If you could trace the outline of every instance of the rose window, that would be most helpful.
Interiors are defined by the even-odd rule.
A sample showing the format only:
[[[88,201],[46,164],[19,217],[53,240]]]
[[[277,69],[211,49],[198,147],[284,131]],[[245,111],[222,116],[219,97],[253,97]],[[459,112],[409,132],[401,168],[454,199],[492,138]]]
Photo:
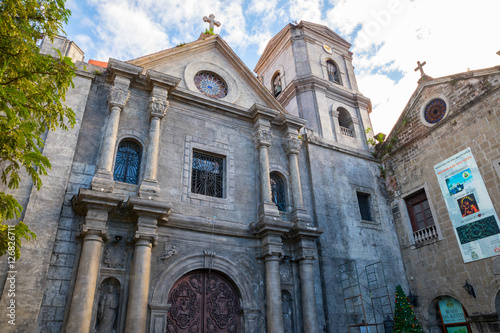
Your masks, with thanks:
[[[224,98],[227,94],[227,90],[226,83],[220,78],[212,74],[200,72],[194,78],[194,82],[199,91],[206,96],[218,99]]]
[[[427,122],[431,124],[434,124],[438,122],[444,118],[446,111],[447,107],[445,102],[441,99],[436,99],[432,101],[426,106],[426,107],[424,111],[424,117]]]

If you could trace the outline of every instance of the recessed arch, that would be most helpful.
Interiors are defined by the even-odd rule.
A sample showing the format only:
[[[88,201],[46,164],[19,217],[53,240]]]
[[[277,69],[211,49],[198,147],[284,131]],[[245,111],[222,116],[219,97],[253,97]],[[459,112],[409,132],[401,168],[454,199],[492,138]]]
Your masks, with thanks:
[[[286,178],[281,173],[276,171],[270,172],[270,177],[272,200],[277,207],[279,211],[283,212],[287,212],[288,201],[287,200],[287,193]]]
[[[133,138],[124,138],[119,143],[116,150],[113,177],[115,181],[137,185],[139,182],[143,151],[142,144]]]
[[[272,77],[271,83],[273,96],[276,98],[282,93],[283,88],[282,79],[282,74],[279,72],[281,71],[277,71]]]
[[[174,257],[170,259],[169,265],[162,273],[153,289],[152,299],[150,305],[151,311],[150,332],[159,333],[164,333],[167,320],[167,314],[170,307],[168,303],[168,296],[176,281],[186,274],[196,270],[204,270],[207,268],[205,264],[205,255],[201,254],[184,257]],[[242,264],[237,265],[233,262],[219,255],[215,255],[211,261],[211,270],[224,274],[235,286],[241,298],[242,321],[243,331],[245,327],[250,327],[250,322],[256,319],[259,313],[254,285],[250,282],[251,280],[247,275],[249,271]]]
[[[350,113],[345,108],[341,107],[339,107],[338,109],[337,107],[338,116],[338,120],[341,132],[341,134],[352,137],[355,137],[355,128],[353,119]]]
[[[332,59],[328,59],[326,60],[326,64],[328,79],[329,81],[337,84],[342,85],[341,74],[339,67]]]

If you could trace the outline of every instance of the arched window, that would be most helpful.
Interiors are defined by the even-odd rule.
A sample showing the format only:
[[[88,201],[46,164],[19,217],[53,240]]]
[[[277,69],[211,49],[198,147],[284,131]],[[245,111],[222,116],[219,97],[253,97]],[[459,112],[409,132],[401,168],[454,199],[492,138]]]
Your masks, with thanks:
[[[272,200],[277,206],[279,211],[286,212],[286,205],[287,207],[286,198],[286,191],[284,178],[277,172],[271,172],[270,175],[271,188]]]
[[[142,150],[139,144],[133,141],[129,140],[122,140],[119,145],[117,151],[114,172],[114,180],[117,181],[133,184],[138,184],[140,167],[142,154]]]
[[[327,67],[328,77],[329,81],[339,84],[341,84],[340,75],[340,73],[336,64],[331,60],[327,60],[326,65],[327,63]]]
[[[277,72],[273,77],[272,83],[273,87],[273,91],[274,97],[278,97],[281,93],[282,92],[282,88],[281,77],[279,72]]]
[[[352,118],[350,114],[346,109],[342,108],[338,108],[339,115],[338,118],[341,134],[352,137],[354,137],[354,126]]]

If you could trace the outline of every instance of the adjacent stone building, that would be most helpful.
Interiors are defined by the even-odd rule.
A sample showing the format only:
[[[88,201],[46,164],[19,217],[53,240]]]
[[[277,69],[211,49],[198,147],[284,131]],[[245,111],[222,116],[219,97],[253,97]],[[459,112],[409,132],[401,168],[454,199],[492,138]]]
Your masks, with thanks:
[[[58,45],[74,55],[78,69],[74,88],[66,95],[66,102],[75,112],[77,121],[74,130],[48,132],[43,153],[51,159],[52,169],[43,179],[43,187],[39,192],[26,182],[14,193],[24,205],[23,219],[37,235],[37,240],[23,245],[21,260],[16,263],[16,326],[9,325],[7,316],[0,315],[1,330],[21,332],[263,332],[275,333],[383,331],[384,321],[392,318],[395,285],[408,287],[392,213],[381,172],[381,166],[368,145],[371,104],[357,89],[349,43],[327,27],[303,21],[285,26],[268,44],[253,74],[219,35],[202,35],[195,41],[129,61],[110,59],[106,68],[78,61],[82,53],[70,42],[57,40]],[[8,267],[1,271],[2,309],[9,305]],[[493,111],[484,121],[496,116]]]
[[[410,99],[393,130],[377,151],[383,162],[382,173],[386,180],[391,205],[393,209],[399,241],[412,296],[415,310],[426,332],[499,332],[498,315],[500,311],[500,260],[497,256],[500,251],[500,232],[497,213],[500,209],[500,67],[494,67],[434,79],[422,73],[418,87]]]

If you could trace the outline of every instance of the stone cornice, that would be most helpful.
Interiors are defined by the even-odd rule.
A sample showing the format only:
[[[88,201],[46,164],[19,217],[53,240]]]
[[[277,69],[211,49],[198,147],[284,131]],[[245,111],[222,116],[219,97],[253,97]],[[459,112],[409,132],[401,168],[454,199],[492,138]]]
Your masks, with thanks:
[[[109,211],[116,208],[126,199],[126,195],[122,194],[117,194],[98,191],[81,188],[79,191],[79,194],[72,199],[73,209],[77,214],[85,216],[89,209],[98,209],[105,210]]]
[[[113,82],[116,76],[121,76],[126,78],[131,79],[141,74],[143,68],[116,59],[110,58],[108,62],[108,69],[110,73],[109,77]]]
[[[159,86],[165,88],[169,94],[172,90],[172,89],[176,88],[181,80],[182,79],[167,74],[148,69],[146,73],[146,79],[149,85],[152,86]]]
[[[213,233],[219,235],[234,236],[241,237],[254,238],[254,236],[247,225],[230,221],[216,219],[213,223],[207,223],[208,219],[204,217],[183,215],[179,213],[172,213],[167,221],[163,220],[159,221],[159,226],[163,226],[169,228],[188,230],[204,233]],[[160,236],[164,232],[160,229]]]
[[[173,204],[154,200],[132,196],[127,200],[127,204],[130,208],[133,211],[140,217],[148,217],[156,219],[168,220]]]
[[[371,155],[371,153],[367,151],[366,154],[350,150],[346,148],[340,147],[332,143],[327,142],[323,138],[312,135],[311,131],[307,132],[305,141],[308,144],[312,144],[329,149],[330,149],[346,154],[359,158],[360,158],[376,163],[380,163],[380,161]]]
[[[280,112],[259,104],[256,103],[252,105],[248,111],[254,122],[258,121],[259,119],[263,119],[269,121],[269,122],[276,118],[280,113]]]

